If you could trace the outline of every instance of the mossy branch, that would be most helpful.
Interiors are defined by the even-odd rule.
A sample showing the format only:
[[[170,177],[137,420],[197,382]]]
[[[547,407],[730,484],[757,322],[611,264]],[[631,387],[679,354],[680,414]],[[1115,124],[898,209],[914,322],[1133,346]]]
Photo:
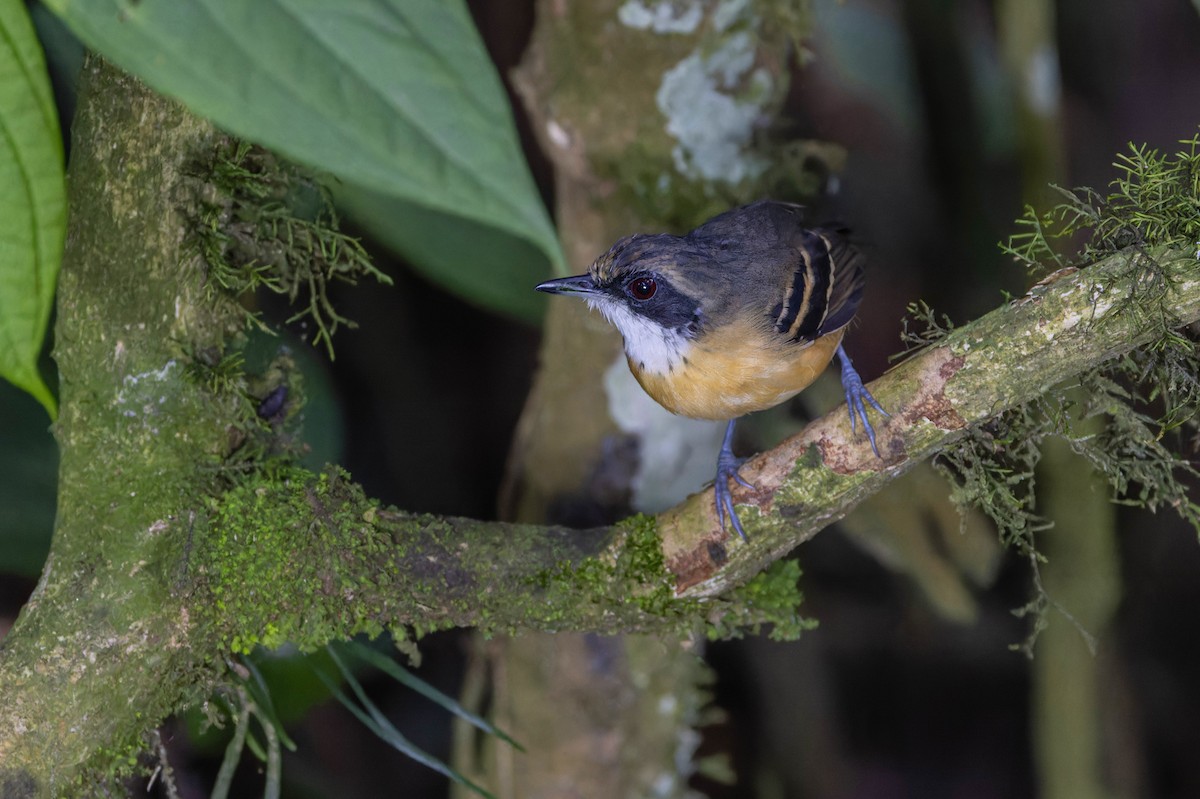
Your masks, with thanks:
[[[873,391],[894,414],[884,429],[883,458],[872,458],[862,445],[846,448],[843,414],[838,410],[773,451],[759,456],[741,470],[757,487],[740,495],[763,512],[764,550],[745,558],[752,569],[843,515],[855,503],[926,456],[944,452],[940,469],[955,482],[954,500],[978,506],[995,520],[1004,540],[1037,559],[1033,534],[1048,523],[1036,515],[1032,502],[1034,473],[1045,437],[1058,434],[1108,478],[1116,500],[1152,509],[1172,508],[1200,532],[1200,511],[1180,477],[1198,474],[1192,463],[1168,450],[1161,441],[1164,432],[1195,423],[1200,407],[1200,350],[1185,328],[1196,321],[1196,289],[1200,276],[1200,137],[1197,133],[1172,154],[1137,146],[1118,158],[1119,172],[1106,196],[1090,189],[1060,190],[1065,200],[1045,214],[1027,210],[1022,230],[1004,249],[1036,274],[1057,269],[1019,299],[958,331],[920,302],[909,308],[926,330],[905,329],[903,338],[922,352],[876,383]],[[667,516],[663,526],[668,562],[688,595],[717,593],[746,576],[726,553],[712,524],[710,491]],[[1103,420],[1101,435],[1081,435],[1072,431],[1074,418]],[[1083,247],[1067,258],[1054,242],[1085,237]],[[702,520],[711,530],[705,540],[696,541],[693,532]],[[1080,387],[1088,400],[1078,408],[1071,388]]]

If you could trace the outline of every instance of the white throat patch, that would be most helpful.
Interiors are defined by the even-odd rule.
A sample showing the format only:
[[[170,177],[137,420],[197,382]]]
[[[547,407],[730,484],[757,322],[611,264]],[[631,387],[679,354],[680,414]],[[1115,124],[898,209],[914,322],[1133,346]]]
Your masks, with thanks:
[[[602,295],[590,295],[585,298],[589,306],[601,312],[622,334],[626,353],[632,362],[642,369],[653,374],[665,374],[679,364],[692,345],[684,335],[673,329],[667,328],[630,310],[621,302]]]

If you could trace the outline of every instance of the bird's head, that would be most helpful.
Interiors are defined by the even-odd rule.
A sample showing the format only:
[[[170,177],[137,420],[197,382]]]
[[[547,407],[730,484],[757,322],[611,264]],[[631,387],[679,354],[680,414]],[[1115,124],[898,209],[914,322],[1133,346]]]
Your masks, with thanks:
[[[692,340],[699,336],[704,325],[703,304],[683,264],[690,263],[686,241],[674,235],[631,235],[619,241],[593,263],[586,274],[547,281],[535,287],[538,291],[579,297],[604,315],[622,334],[629,359],[641,369],[656,373],[667,373],[686,354]]]

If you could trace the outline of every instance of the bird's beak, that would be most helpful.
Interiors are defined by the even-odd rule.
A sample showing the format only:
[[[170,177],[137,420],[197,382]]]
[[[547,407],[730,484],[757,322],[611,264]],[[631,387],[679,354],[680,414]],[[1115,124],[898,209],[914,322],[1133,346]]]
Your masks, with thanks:
[[[536,286],[535,290],[553,294],[584,295],[594,294],[599,291],[589,274],[581,275],[551,280],[542,283]]]

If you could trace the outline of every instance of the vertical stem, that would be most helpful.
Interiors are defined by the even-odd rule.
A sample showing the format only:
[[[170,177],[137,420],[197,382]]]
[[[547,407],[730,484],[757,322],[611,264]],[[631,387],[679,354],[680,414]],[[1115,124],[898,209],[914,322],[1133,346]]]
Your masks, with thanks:
[[[1105,744],[1103,736],[1104,675],[1113,651],[1106,639],[1121,590],[1116,547],[1116,517],[1105,480],[1085,464],[1062,440],[1052,439],[1045,444],[1041,469],[1046,478],[1038,495],[1044,511],[1055,527],[1039,536],[1039,548],[1048,560],[1040,568],[1044,590],[1083,628],[1102,642],[1098,655],[1092,653],[1075,623],[1050,609],[1047,628],[1038,639],[1033,660],[1033,729],[1034,755],[1042,799],[1067,799],[1083,796],[1099,799],[1113,795],[1105,783]]]
[[[687,731],[699,700],[695,687],[700,662],[677,641],[636,636],[611,637],[560,634],[532,635],[497,643],[493,649],[498,714],[529,749],[528,755],[493,752],[494,785],[500,796],[531,797],[559,795],[568,787],[579,796],[681,795],[685,792],[689,758],[678,758],[679,741],[695,737]],[[634,205],[636,193],[618,177],[625,172],[658,175],[664,183],[675,180],[674,142],[659,104],[663,78],[695,49],[708,24],[696,5],[692,30],[656,30],[622,21],[620,0],[585,2],[540,1],[538,21],[530,48],[515,80],[556,170],[556,215],[571,271],[578,274],[620,237],[641,228]],[[622,356],[617,332],[577,302],[552,302],[544,330],[542,365],[517,432],[501,514],[519,520],[548,520],[583,526],[612,521],[629,513],[629,498],[642,440],[618,428],[604,383],[605,372]],[[664,777],[674,780],[664,795]]]
[[[1043,208],[1051,195],[1049,184],[1064,179],[1065,157],[1063,153],[1061,123],[1061,82],[1056,41],[1055,4],[1049,0],[1002,0],[997,5],[997,18],[1002,55],[1015,83],[1013,99],[1016,108],[1018,145],[1023,176],[1025,201]]]
[[[1040,570],[1046,591],[1090,633],[1103,638],[1121,591],[1116,559],[1116,519],[1105,482],[1062,441],[1049,440],[1044,448],[1038,499],[1054,527],[1038,541],[1048,561]],[[1041,635],[1033,663],[1033,741],[1041,795],[1045,799],[1067,799],[1078,796],[1101,797],[1109,795],[1103,781],[1105,744],[1101,732],[1102,657],[1093,656],[1080,632],[1066,619],[1051,612],[1050,627]],[[1002,0],[997,8],[1001,45],[1008,66],[1016,82],[1014,95],[1026,201],[1038,205],[1047,198],[1050,183],[1064,182],[1065,161],[1062,150],[1061,91],[1055,25],[1055,4],[1047,0]]]

